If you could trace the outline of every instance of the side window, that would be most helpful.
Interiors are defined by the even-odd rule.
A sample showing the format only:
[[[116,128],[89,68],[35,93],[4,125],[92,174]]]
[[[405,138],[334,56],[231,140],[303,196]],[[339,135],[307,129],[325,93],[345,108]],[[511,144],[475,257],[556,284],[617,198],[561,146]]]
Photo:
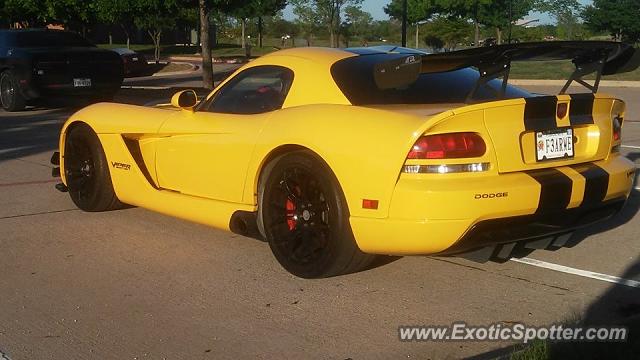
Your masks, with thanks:
[[[240,114],[254,114],[267,112],[280,109],[282,106],[293,81],[293,73],[290,69],[278,66],[257,66],[246,70],[242,72],[220,89],[210,102],[203,107],[204,111],[219,113]]]

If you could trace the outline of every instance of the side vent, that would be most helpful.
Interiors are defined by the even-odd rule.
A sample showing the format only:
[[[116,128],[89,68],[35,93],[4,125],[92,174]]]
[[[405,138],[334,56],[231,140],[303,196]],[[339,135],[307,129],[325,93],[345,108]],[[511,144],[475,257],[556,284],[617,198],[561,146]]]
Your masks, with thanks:
[[[125,144],[132,157],[150,185],[155,189],[159,189],[156,184],[153,180],[144,161],[140,147],[139,142],[136,140],[128,138],[123,135],[122,137]]]

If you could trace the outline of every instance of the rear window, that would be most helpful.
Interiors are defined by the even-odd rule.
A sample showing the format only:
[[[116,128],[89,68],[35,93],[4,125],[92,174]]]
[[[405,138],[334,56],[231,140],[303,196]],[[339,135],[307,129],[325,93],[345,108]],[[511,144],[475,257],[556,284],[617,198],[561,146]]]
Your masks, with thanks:
[[[384,89],[377,88],[374,78],[374,70],[375,64],[392,60],[398,57],[405,57],[407,54],[373,54],[347,58],[337,62],[332,66],[331,71],[334,81],[353,105],[415,104],[440,103],[464,103],[468,95],[473,89],[479,77],[479,72],[473,68],[467,68],[459,70],[439,73],[421,74],[416,81],[409,85],[400,88]],[[484,101],[496,99],[496,93],[486,87],[488,86],[496,90],[501,88],[502,80],[495,79],[476,91],[473,101]],[[507,84],[505,98],[529,97],[533,95],[522,89]]]
[[[79,35],[71,32],[57,31],[27,31],[23,32],[18,32],[10,33],[8,37],[9,46],[19,48],[42,47],[94,47],[94,45]]]

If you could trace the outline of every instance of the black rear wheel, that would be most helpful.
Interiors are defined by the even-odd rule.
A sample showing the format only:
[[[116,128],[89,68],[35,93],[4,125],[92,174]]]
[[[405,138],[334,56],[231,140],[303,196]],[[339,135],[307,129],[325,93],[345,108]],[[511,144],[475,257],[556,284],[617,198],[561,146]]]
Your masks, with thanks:
[[[20,93],[17,80],[10,70],[5,70],[0,76],[0,101],[4,110],[12,112],[24,110],[26,104],[26,100]]]
[[[65,141],[64,164],[67,185],[72,201],[82,210],[91,212],[112,210],[122,206],[114,191],[105,154],[98,137],[90,127],[82,123],[71,128],[67,134]]]
[[[275,257],[286,270],[299,277],[310,278],[328,277],[358,271],[370,263],[374,256],[360,252],[356,244],[349,223],[348,209],[339,185],[333,174],[323,162],[310,152],[301,151],[283,155],[273,161],[266,167],[260,182],[259,197],[258,226],[268,242]]]

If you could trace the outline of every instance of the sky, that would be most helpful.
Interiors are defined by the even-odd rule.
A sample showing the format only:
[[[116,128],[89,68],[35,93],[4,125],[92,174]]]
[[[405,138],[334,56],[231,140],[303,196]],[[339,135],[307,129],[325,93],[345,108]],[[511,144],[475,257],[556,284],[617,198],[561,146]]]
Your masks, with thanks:
[[[364,0],[362,6],[363,9],[371,14],[375,20],[384,20],[388,19],[388,15],[383,10],[384,6],[388,4],[392,0]],[[555,22],[547,14],[533,13],[533,12],[524,18],[529,19],[539,19],[541,24],[547,24]],[[287,19],[293,19],[294,17],[291,6],[288,6],[284,11],[284,17]],[[592,3],[590,0],[579,0],[580,3],[584,5]]]

